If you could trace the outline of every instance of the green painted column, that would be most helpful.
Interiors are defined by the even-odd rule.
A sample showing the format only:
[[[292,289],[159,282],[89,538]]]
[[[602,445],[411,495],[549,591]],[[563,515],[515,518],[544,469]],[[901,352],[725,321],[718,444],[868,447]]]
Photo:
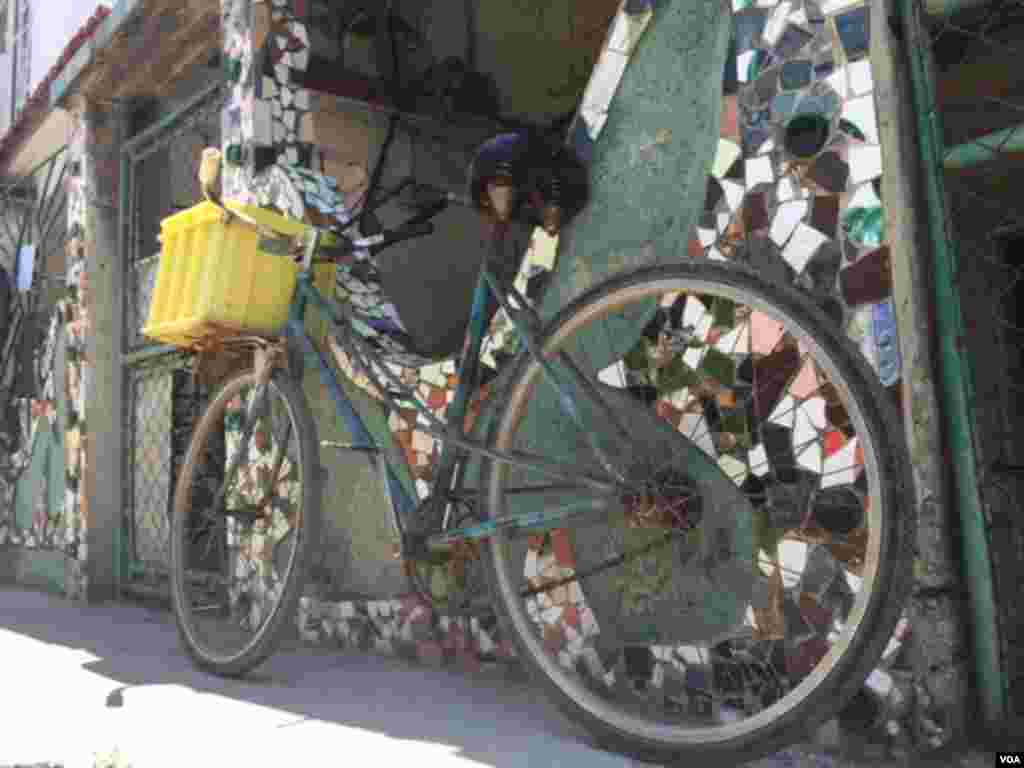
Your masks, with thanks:
[[[119,252],[120,144],[126,134],[127,111],[123,107],[105,108],[82,101],[82,116],[85,139],[84,183],[86,187],[84,241],[86,285],[84,300],[85,354],[79,386],[83,386],[84,413],[79,415],[83,447],[80,487],[83,503],[86,555],[87,597],[90,601],[114,598],[119,587],[122,513],[124,509],[124,437],[125,419],[122,359],[122,337],[126,272]]]
[[[541,311],[549,318],[572,298],[601,279],[636,266],[674,261],[686,255],[687,243],[705,202],[707,180],[717,148],[722,98],[722,79],[731,28],[731,8],[727,3],[702,0],[662,0],[654,4],[653,16],[627,63],[590,160],[592,188],[592,203],[561,235],[554,284],[557,288],[546,293]],[[589,90],[602,88],[602,72],[595,72]]]

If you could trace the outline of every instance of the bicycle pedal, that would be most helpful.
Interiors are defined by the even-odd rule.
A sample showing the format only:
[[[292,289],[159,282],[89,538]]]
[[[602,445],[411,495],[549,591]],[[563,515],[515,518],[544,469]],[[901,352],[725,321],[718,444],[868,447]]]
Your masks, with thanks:
[[[332,448],[338,450],[347,450],[365,453],[374,454],[380,453],[381,449],[377,446],[368,446],[356,445],[345,443],[340,443],[332,441],[321,441],[321,448]]]

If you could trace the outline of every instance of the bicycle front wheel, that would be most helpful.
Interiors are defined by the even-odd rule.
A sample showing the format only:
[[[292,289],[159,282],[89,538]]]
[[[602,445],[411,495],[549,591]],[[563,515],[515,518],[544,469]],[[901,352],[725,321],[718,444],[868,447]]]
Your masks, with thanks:
[[[282,371],[275,372],[261,394],[255,372],[243,373],[229,380],[205,411],[196,428],[176,489],[171,528],[171,589],[174,612],[183,646],[201,668],[222,676],[240,676],[262,663],[274,650],[288,622],[294,618],[319,529],[321,497],[317,433],[307,402],[297,384]]]
[[[625,275],[593,288],[558,314],[540,340],[544,357],[575,407],[571,418],[540,365],[524,353],[513,371],[492,439],[498,451],[526,451],[575,466],[616,486],[612,494],[553,483],[532,470],[495,462],[483,469],[489,514],[499,519],[583,501],[600,511],[562,528],[528,536],[503,527],[485,550],[504,628],[510,630],[524,663],[565,712],[590,730],[602,746],[654,762],[693,757],[702,765],[737,765],[799,739],[835,712],[858,690],[883,652],[899,617],[907,585],[912,519],[906,495],[908,466],[894,411],[877,377],[846,337],[804,296],[736,264],[694,260]]]

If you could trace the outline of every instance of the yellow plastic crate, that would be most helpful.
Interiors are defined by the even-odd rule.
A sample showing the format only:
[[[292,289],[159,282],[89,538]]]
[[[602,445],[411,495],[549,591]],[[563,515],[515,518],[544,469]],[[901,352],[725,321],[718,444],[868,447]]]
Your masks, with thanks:
[[[225,223],[222,211],[210,202],[205,201],[161,221],[161,252],[158,272],[147,321],[142,331],[146,336],[177,347],[192,348],[212,339],[239,333],[270,335],[280,332],[287,321],[299,267],[289,256],[272,253],[273,244],[264,242],[253,228],[237,221]],[[307,228],[304,223],[228,199],[224,204],[285,235],[293,236]]]

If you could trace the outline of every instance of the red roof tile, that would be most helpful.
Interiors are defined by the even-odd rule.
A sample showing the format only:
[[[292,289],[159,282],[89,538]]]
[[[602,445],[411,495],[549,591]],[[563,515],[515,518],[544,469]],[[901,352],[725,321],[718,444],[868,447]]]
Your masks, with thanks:
[[[57,61],[24,104],[21,111],[7,132],[0,140],[0,168],[4,164],[9,154],[25,136],[27,130],[37,118],[42,118],[50,109],[50,85],[61,73],[83,44],[93,36],[101,23],[110,13],[110,9],[104,6],[98,6],[92,15],[79,29],[65,47]]]

